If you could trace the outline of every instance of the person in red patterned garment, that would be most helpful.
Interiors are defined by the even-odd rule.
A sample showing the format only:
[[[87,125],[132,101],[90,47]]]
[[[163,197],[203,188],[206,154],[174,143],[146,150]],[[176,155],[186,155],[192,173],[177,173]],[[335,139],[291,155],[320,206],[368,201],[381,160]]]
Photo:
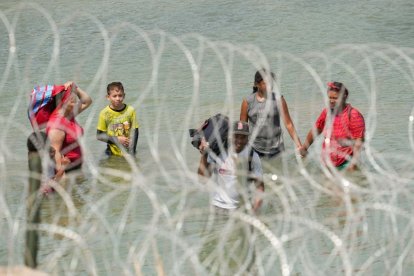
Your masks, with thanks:
[[[307,135],[306,140],[300,150],[301,156],[306,156],[307,150],[313,142],[315,137],[323,132],[325,138],[322,147],[322,158],[325,164],[330,163],[339,170],[345,169],[349,171],[354,171],[357,167],[364,140],[365,132],[365,124],[363,115],[355,108],[346,102],[349,94],[348,89],[340,82],[328,82],[328,90],[329,108],[324,108],[318,118],[313,129],[311,129]]]
[[[91,97],[84,91],[75,85],[73,82],[69,81],[64,84],[66,92],[59,104],[51,115],[47,123],[46,132],[50,141],[50,145],[55,149],[56,171],[55,180],[57,181],[62,177],[65,172],[76,170],[81,168],[83,161],[81,148],[79,143],[79,139],[83,134],[83,128],[79,125],[75,119],[75,116],[82,112],[91,105],[92,101]],[[66,158],[69,162],[63,162]]]

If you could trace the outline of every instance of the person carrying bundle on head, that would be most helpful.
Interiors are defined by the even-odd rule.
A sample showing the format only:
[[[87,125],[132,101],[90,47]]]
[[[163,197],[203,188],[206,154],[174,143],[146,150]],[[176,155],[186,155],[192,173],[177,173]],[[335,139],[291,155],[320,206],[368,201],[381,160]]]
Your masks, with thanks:
[[[57,181],[61,175],[61,174],[80,169],[83,163],[82,150],[79,141],[80,138],[83,134],[83,129],[74,118],[86,109],[91,105],[92,101],[91,97],[70,80],[64,84],[65,92],[56,108],[53,112],[48,120],[46,127],[46,132],[50,141],[50,145],[56,150],[55,157],[57,172]],[[70,163],[65,165],[63,157],[69,159]]]
[[[199,162],[198,175],[206,177],[212,177],[217,185],[217,189],[213,192],[212,199],[212,203],[215,207],[228,210],[236,209],[240,207],[240,197],[242,193],[238,189],[240,176],[245,178],[243,182],[249,185],[254,183],[257,194],[252,203],[251,209],[256,213],[262,204],[261,194],[264,192],[264,185],[262,181],[262,169],[260,160],[258,154],[246,146],[248,142],[249,132],[249,125],[245,122],[240,121],[232,124],[231,137],[231,143],[227,151],[222,151],[218,156],[207,152],[208,147],[205,142],[200,143],[199,148],[202,154]],[[250,191],[250,187],[243,187]]]
[[[48,146],[48,150],[53,166],[48,167],[48,178],[55,181],[59,181],[65,173],[80,168],[82,164],[82,152],[78,140],[83,133],[82,127],[76,121],[74,117],[90,106],[92,99],[81,89],[75,85],[71,80],[62,85],[54,85],[36,86],[32,91],[28,111],[28,115],[34,131],[32,141],[35,136],[38,141],[42,140],[44,145]]]
[[[200,259],[212,275],[250,275],[255,259],[255,233],[250,225],[242,223],[239,219],[234,220],[233,214],[246,211],[252,215],[257,214],[262,204],[262,197],[264,190],[261,162],[257,153],[247,146],[249,134],[249,125],[245,122],[239,121],[234,123],[229,131],[229,144],[227,150],[220,151],[217,156],[210,148],[204,137],[199,145],[201,156],[198,171],[199,175],[212,180],[213,184],[211,191],[211,203],[214,210],[210,217],[214,220],[211,228],[206,229],[203,247],[199,255]]]

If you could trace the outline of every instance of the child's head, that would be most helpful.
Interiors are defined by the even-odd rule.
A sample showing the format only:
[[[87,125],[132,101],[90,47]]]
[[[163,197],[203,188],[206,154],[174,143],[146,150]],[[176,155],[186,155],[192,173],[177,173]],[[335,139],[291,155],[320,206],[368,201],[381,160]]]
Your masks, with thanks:
[[[113,82],[107,85],[107,95],[110,95],[111,91],[122,91],[120,92],[124,93],[124,88],[121,82]]]
[[[110,102],[110,107],[113,109],[118,110],[123,108],[124,106],[123,101],[125,97],[124,89],[122,83],[120,82],[113,82],[107,85],[107,98]]]

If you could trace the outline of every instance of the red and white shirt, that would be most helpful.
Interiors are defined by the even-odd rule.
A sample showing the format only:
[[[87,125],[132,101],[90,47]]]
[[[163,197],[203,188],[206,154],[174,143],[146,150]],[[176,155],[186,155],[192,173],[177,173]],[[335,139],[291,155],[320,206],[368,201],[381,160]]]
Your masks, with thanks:
[[[339,166],[349,159],[349,157],[353,155],[353,147],[352,140],[360,138],[364,138],[365,130],[365,124],[363,116],[360,112],[349,104],[348,103],[341,113],[336,115],[329,115],[326,108],[322,111],[315,124],[315,127],[321,132],[322,132],[325,138],[322,148],[322,155],[324,161],[329,157],[334,166]]]

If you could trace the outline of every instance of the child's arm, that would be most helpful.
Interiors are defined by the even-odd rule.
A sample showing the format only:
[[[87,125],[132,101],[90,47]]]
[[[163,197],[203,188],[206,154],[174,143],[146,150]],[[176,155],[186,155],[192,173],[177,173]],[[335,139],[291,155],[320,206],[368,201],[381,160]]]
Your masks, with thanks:
[[[129,149],[129,153],[133,155],[137,154],[136,153],[136,149],[139,136],[139,128],[135,128],[134,132],[132,136],[132,145],[130,145]]]
[[[138,141],[139,135],[139,126],[135,109],[132,108],[133,111],[131,115],[131,123],[130,121],[131,126],[131,130],[133,130],[134,131],[130,133],[130,139],[131,143],[129,145],[129,152],[130,154],[135,155],[136,153],[136,149]]]
[[[118,146],[122,145],[123,146],[127,148],[129,147],[129,143],[130,141],[128,137],[120,136],[108,136],[106,132],[99,130],[97,130],[97,132],[96,136],[98,140],[105,142],[109,144],[114,144]]]
[[[97,135],[96,133],[97,140],[107,143],[112,144],[117,144],[118,139],[117,138],[117,137],[107,135],[107,133],[103,131],[99,130],[97,130]]]

